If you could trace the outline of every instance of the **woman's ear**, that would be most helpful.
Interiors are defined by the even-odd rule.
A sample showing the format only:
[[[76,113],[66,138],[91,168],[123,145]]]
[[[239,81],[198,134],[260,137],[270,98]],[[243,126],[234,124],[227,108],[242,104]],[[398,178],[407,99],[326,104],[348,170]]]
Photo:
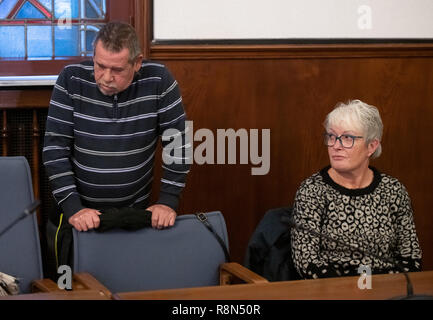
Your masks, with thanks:
[[[376,139],[373,140],[369,142],[367,148],[368,146],[368,157],[372,157],[370,156],[376,151],[380,144],[380,141]]]

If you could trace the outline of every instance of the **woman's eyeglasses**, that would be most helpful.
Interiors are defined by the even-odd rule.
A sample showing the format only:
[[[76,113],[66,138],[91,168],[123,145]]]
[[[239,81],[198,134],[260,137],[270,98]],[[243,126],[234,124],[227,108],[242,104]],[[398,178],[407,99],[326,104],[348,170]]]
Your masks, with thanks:
[[[347,134],[342,134],[344,135],[337,136],[331,133],[325,133],[324,136],[324,142],[326,146],[330,147],[334,146],[338,139],[340,142],[342,147],[349,149],[353,147],[355,140],[357,139],[364,138],[361,136],[355,136]]]

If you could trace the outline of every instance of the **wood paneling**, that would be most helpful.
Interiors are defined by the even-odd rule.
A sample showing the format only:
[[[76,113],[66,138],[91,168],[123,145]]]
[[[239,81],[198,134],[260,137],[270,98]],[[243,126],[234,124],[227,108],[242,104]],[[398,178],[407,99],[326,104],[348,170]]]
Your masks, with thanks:
[[[350,54],[350,50],[346,50],[346,55],[300,58],[279,58],[251,59],[247,56],[228,59],[225,53],[218,57],[200,59],[197,51],[193,59],[176,51],[179,57],[164,60],[178,81],[181,89],[188,118],[194,121],[194,131],[206,127],[215,133],[218,128],[271,129],[271,161],[270,172],[264,176],[252,176],[250,171],[251,165],[193,165],[181,203],[181,213],[189,213],[197,211],[221,210],[226,218],[232,256],[237,261],[242,261],[248,241],[257,224],[268,209],[292,204],[296,190],[301,181],[328,164],[327,152],[321,141],[323,119],[337,102],[352,99],[360,99],[379,108],[385,125],[382,156],[371,163],[377,168],[398,178],[406,186],[412,199],[417,229],[424,255],[424,269],[433,269],[433,217],[430,213],[430,200],[433,194],[433,152],[430,148],[433,144],[433,64],[432,51],[421,50],[418,58],[414,51],[409,59],[394,47],[392,51],[380,50],[381,54]],[[158,55],[159,50],[152,50],[155,59],[167,57]],[[201,141],[195,141],[194,146],[198,146]]]
[[[387,43],[381,44],[375,43],[321,44],[277,44],[225,44],[176,44],[172,45],[153,43],[150,47],[150,57],[154,59],[167,60],[189,60],[220,59],[288,59],[293,58],[298,59],[323,58],[327,59],[332,58],[384,57],[387,58],[394,57],[432,57],[433,51],[433,43]]]
[[[151,1],[145,0],[132,0],[133,11],[134,15],[130,17],[130,23],[135,29],[137,33],[139,39],[143,54],[146,60],[149,56],[150,46],[152,36],[151,32],[152,18],[153,13]]]
[[[202,211],[221,210],[225,217],[229,234],[231,254],[234,261],[242,262],[249,238],[260,220],[268,209],[292,204],[296,190],[302,181],[328,163],[326,150],[321,141],[323,119],[337,102],[357,98],[379,107],[385,125],[382,156],[371,163],[378,168],[398,178],[406,186],[412,199],[417,229],[424,255],[424,269],[433,269],[433,215],[429,212],[433,190],[433,127],[433,48],[428,45],[376,45],[361,46],[315,46],[314,50],[305,46],[294,49],[289,46],[276,48],[272,46],[239,50],[222,46],[216,50],[205,47],[190,48],[189,52],[176,47],[152,45],[148,48],[149,58],[165,62],[179,83],[188,118],[193,121],[195,131],[201,128],[208,128],[216,135],[216,129],[271,129],[271,155],[270,172],[263,176],[252,176],[250,164],[240,165],[194,164],[188,178],[179,209],[181,214]],[[42,88],[21,90],[0,90],[0,108],[45,108],[48,104],[51,88]],[[1,122],[3,134],[7,134]]]
[[[29,108],[29,109],[40,108],[46,109],[48,107],[51,95],[52,86],[31,86],[27,87],[8,87],[0,88],[0,109],[4,109]]]

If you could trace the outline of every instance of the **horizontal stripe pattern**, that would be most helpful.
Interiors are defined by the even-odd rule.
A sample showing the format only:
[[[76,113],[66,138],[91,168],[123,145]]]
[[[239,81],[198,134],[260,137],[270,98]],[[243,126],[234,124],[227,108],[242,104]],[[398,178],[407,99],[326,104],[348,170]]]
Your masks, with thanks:
[[[90,155],[100,156],[111,157],[121,157],[131,155],[139,154],[144,152],[149,149],[154,147],[157,142],[157,139],[154,139],[148,146],[138,149],[126,151],[112,152],[96,151],[78,147],[77,145],[74,145],[74,149],[78,152]]]
[[[66,212],[70,208],[88,207],[97,208],[105,206],[132,206],[147,203],[152,186],[155,155],[157,142],[166,129],[173,128],[180,132],[172,139],[180,139],[176,145],[189,146],[185,142],[185,114],[177,82],[162,63],[144,62],[129,88],[113,97],[104,95],[100,92],[94,78],[92,61],[77,64],[66,66],[59,76],[51,97],[47,120],[43,152],[43,160],[55,198],[68,216],[75,212]],[[161,182],[161,194],[177,198],[184,187],[189,165],[176,163],[172,164],[164,164]],[[165,203],[174,207],[177,203]],[[162,141],[163,147],[169,142]]]

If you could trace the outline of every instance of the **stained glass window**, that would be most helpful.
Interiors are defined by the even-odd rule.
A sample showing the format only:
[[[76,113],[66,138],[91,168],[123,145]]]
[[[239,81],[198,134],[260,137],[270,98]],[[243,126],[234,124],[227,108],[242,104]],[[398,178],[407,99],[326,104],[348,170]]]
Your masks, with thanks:
[[[106,0],[0,0],[0,59],[26,58],[30,60],[45,60],[60,57],[83,56],[91,56],[93,52],[92,44],[95,36],[99,29],[107,20]]]

